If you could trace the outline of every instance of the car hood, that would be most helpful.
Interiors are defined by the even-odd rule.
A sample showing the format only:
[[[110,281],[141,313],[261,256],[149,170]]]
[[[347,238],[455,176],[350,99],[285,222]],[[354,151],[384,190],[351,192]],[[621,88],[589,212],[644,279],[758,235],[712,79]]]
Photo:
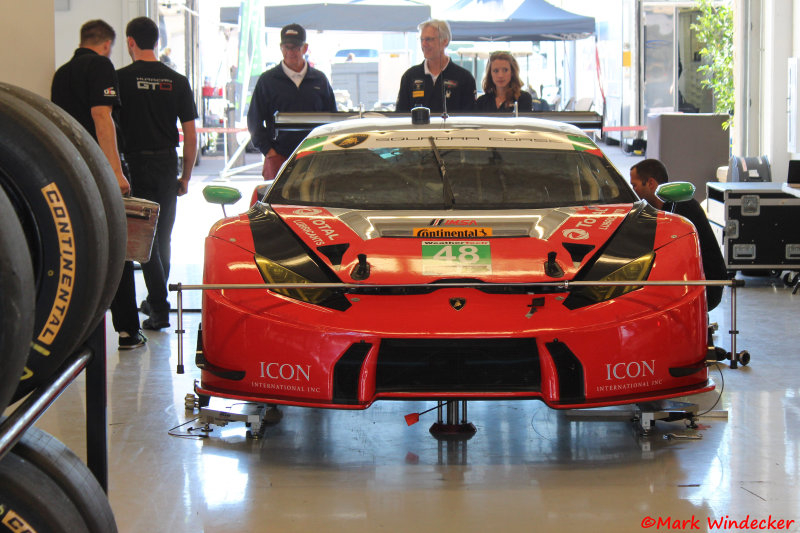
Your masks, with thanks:
[[[472,211],[370,211],[299,206],[270,206],[286,226],[344,282],[379,284],[428,283],[442,279],[474,279],[496,283],[535,282],[571,279],[602,248],[633,208],[632,204],[568,207],[532,210]]]

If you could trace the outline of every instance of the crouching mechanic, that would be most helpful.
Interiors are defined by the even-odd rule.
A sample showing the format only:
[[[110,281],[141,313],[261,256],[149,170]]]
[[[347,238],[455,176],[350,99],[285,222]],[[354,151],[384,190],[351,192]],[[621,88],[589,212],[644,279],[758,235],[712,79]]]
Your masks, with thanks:
[[[655,208],[680,215],[688,219],[695,227],[697,232],[705,277],[709,280],[727,280],[727,269],[719,246],[704,211],[697,200],[693,198],[688,201],[676,203],[666,203],[657,197],[655,192],[659,185],[668,182],[668,173],[663,163],[655,159],[646,159],[634,165],[630,171],[630,182],[638,196],[646,201]],[[707,286],[706,290],[708,311],[712,310],[720,303],[723,291],[723,286]]]

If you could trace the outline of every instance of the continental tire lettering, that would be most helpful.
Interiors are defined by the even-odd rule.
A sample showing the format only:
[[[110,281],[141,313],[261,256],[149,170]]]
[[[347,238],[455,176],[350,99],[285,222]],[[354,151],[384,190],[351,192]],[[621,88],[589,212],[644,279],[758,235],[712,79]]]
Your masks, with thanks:
[[[50,209],[57,232],[60,257],[59,270],[57,274],[58,283],[57,290],[57,295],[44,326],[37,336],[37,340],[42,343],[48,345],[52,343],[63,325],[63,321],[70,304],[74,287],[75,273],[75,257],[76,253],[73,226],[67,209],[58,187],[54,182],[40,189]]]
[[[20,381],[23,381],[29,379],[34,376],[34,372],[32,371],[26,366],[23,370],[22,377],[21,375]]]
[[[49,350],[43,346],[35,342],[32,342],[31,345],[32,349],[40,353],[45,356],[47,356],[51,354],[50,350]]]
[[[36,533],[36,530],[31,527],[28,523],[13,510],[10,508],[3,518],[1,523],[10,531],[14,533]]]

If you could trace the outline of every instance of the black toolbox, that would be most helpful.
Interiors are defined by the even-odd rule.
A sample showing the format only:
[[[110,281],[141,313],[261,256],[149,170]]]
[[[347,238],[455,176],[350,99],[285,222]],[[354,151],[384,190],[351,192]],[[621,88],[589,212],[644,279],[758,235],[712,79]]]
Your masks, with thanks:
[[[708,182],[706,193],[706,211],[713,230],[721,247],[727,268],[732,271],[764,269],[777,270],[798,270],[800,266],[800,191],[784,184],[773,182]]]

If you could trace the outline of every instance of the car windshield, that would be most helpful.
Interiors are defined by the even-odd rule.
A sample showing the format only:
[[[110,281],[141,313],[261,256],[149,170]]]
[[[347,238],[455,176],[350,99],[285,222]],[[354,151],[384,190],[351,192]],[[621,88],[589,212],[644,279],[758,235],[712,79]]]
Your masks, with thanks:
[[[411,147],[360,149],[308,152],[295,156],[273,186],[267,199],[268,203],[372,210],[457,209],[534,209],[578,205],[624,203],[635,202],[636,198],[624,180],[604,157],[579,151],[491,147],[481,147],[416,146]]]

